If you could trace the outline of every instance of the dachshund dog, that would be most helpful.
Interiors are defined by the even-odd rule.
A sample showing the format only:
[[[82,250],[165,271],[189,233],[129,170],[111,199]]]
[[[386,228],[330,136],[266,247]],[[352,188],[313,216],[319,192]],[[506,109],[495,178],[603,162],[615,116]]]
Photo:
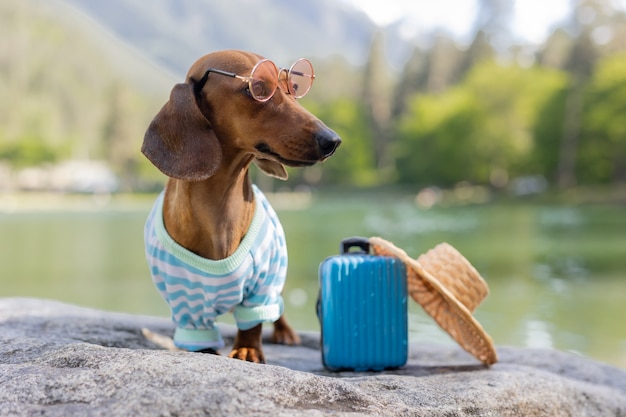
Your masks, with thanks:
[[[337,134],[295,101],[307,92],[315,78],[309,60],[301,59],[289,69],[279,69],[270,61],[256,54],[233,50],[211,53],[197,60],[190,68],[185,83],[174,85],[168,101],[153,119],[144,137],[142,152],[157,168],[169,177],[165,188],[156,201],[145,227],[146,254],[154,283],[170,306],[176,327],[173,344],[177,349],[215,353],[225,345],[214,323],[217,316],[231,311],[239,328],[229,357],[260,363],[265,363],[261,340],[262,322],[274,322],[273,342],[298,345],[300,339],[284,318],[281,294],[286,274],[287,256],[284,233],[276,214],[261,191],[250,180],[248,170],[253,161],[263,172],[280,179],[288,178],[284,166],[301,167],[310,166],[331,156],[342,141]],[[158,343],[159,336],[147,331],[148,336]]]

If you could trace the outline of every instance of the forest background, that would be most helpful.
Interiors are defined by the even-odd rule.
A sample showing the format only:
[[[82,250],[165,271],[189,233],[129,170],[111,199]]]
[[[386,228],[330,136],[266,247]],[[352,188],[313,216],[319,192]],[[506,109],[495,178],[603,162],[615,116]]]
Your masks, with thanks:
[[[461,44],[445,31],[430,32],[424,41],[403,44],[411,50],[402,61],[388,59],[396,38],[386,29],[367,23],[363,14],[350,17],[359,30],[347,26],[345,31],[367,39],[367,51],[361,63],[340,52],[326,55],[315,50],[316,84],[301,103],[341,135],[345,144],[324,165],[290,171],[289,188],[301,185],[364,188],[399,186],[417,190],[426,187],[454,187],[460,183],[485,186],[492,190],[505,190],[522,179],[532,179],[528,192],[588,186],[621,190],[626,182],[626,14],[609,0],[572,0],[571,15],[539,45],[522,44],[509,33],[513,1],[483,0],[479,2],[471,43]],[[144,130],[193,60],[178,59],[176,67],[159,61],[158,48],[139,52],[140,46],[114,27],[95,9],[74,14],[71,2],[1,1],[0,9],[0,189],[51,188],[50,183],[24,180],[36,168],[45,170],[69,160],[103,161],[116,176],[115,191],[144,191],[159,188],[165,179],[139,152]],[[306,52],[308,40],[295,36],[294,41]],[[291,20],[273,12],[264,22],[276,19]],[[284,50],[271,56],[299,58]],[[271,34],[259,35],[267,45],[272,44]],[[171,50],[185,51],[186,44],[182,41]],[[316,31],[294,18],[302,30]],[[313,15],[299,10],[286,10],[304,16]],[[188,9],[169,11],[194,13]],[[227,37],[219,45],[229,46]],[[219,33],[226,37],[228,27]]]

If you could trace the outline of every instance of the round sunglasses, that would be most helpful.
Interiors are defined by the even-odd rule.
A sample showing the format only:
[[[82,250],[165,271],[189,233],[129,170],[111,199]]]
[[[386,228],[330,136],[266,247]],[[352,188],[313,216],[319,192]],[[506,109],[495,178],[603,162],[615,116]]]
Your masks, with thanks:
[[[313,67],[311,62],[305,58],[299,58],[289,69],[283,68],[278,68],[271,60],[265,59],[261,60],[253,67],[249,76],[243,76],[213,68],[209,68],[206,72],[204,78],[211,72],[239,79],[248,84],[248,89],[251,96],[256,100],[260,102],[266,102],[272,98],[277,88],[282,90],[296,98],[300,98],[307,94],[310,89],[315,78]]]

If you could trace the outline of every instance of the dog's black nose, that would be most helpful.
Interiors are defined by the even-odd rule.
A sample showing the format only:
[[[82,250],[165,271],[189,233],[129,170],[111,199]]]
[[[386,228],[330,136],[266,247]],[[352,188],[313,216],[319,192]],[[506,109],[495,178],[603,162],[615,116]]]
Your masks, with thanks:
[[[326,127],[318,131],[315,135],[319,148],[322,158],[327,158],[333,154],[337,148],[341,143],[341,139],[338,134]]]

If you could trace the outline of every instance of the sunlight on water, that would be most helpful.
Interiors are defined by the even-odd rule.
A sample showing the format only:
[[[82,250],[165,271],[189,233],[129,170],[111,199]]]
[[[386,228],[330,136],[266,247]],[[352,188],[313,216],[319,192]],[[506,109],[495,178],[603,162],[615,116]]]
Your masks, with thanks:
[[[278,210],[286,232],[289,251],[289,274],[284,294],[287,316],[295,327],[304,330],[320,330],[315,308],[318,292],[318,266],[326,257],[338,254],[340,240],[353,235],[369,236],[378,235],[392,241],[415,257],[443,241],[449,242],[468,258],[488,282],[491,292],[474,314],[498,345],[551,348],[574,352],[626,368],[626,282],[626,217],[620,207],[575,207],[516,205],[491,205],[422,209],[415,206],[413,197],[342,196],[318,196],[298,210]],[[0,296],[22,296],[45,297],[97,308],[168,317],[169,310],[152,284],[144,257],[143,227],[152,199],[118,205],[114,199],[108,206],[87,210],[19,211],[0,213]],[[409,306],[410,343],[456,343],[414,302]],[[230,316],[221,321],[232,323]]]
[[[532,348],[552,348],[553,344],[552,337],[549,331],[549,325],[542,321],[534,320],[530,320],[525,323],[526,327],[525,331],[526,335],[525,346]]]

